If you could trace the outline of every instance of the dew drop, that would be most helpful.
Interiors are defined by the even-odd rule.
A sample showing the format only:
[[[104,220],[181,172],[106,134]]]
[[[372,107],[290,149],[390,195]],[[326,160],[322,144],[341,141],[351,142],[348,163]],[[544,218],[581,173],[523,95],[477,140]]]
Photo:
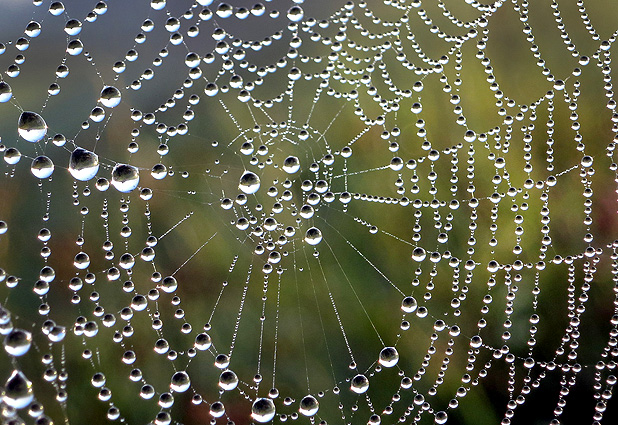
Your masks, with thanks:
[[[4,154],[4,160],[7,164],[11,165],[15,165],[19,162],[21,158],[21,154],[19,150],[15,148],[7,148]]]
[[[584,167],[591,167],[593,163],[593,159],[591,156],[587,155],[583,157],[581,161],[581,165]]]
[[[45,179],[51,176],[54,170],[54,165],[50,158],[46,156],[37,156],[33,161],[31,165],[31,171],[34,176],[40,179]]]
[[[15,357],[23,355],[27,353],[31,346],[32,342],[32,336],[30,332],[24,330],[18,329],[13,329],[5,338],[3,343],[5,351],[10,355]]]
[[[185,371],[181,371],[174,373],[171,379],[170,387],[172,391],[179,392],[185,392],[189,389],[191,384],[189,376]]]
[[[237,387],[239,381],[237,375],[231,370],[226,370],[221,373],[219,380],[219,387],[227,391],[231,391]]]
[[[439,425],[442,425],[446,423],[448,419],[448,417],[447,413],[443,411],[440,411],[435,414],[435,423]]]
[[[369,381],[365,375],[359,374],[352,378],[350,388],[354,393],[360,394],[364,393],[368,390],[369,386]]]
[[[300,163],[298,158],[294,156],[290,156],[285,159],[282,167],[284,171],[288,173],[289,174],[293,174],[299,171],[300,167]]]
[[[304,16],[304,12],[302,8],[298,6],[293,6],[288,10],[287,15],[288,19],[293,22],[298,22],[302,20]]]
[[[252,406],[252,410],[251,417],[256,421],[261,423],[265,423],[270,421],[274,418],[276,411],[273,401],[267,398],[259,398],[254,401]]]
[[[419,262],[423,261],[426,257],[426,252],[423,248],[419,247],[418,247],[413,250],[413,252],[411,258],[415,261]]]
[[[218,418],[224,415],[225,413],[225,406],[219,401],[212,403],[211,407],[209,412],[213,417]]]
[[[379,355],[379,362],[382,366],[387,367],[393,367],[397,364],[399,359],[399,355],[397,351],[394,347],[386,347],[382,349]]]
[[[78,269],[82,269],[81,270],[88,268],[90,264],[90,257],[84,252],[80,252],[75,256],[73,265]]]
[[[111,183],[119,192],[126,193],[130,192],[137,188],[139,181],[139,172],[137,168],[133,166],[125,164],[117,164],[112,171],[112,178]]]
[[[246,171],[241,177],[238,186],[240,190],[246,194],[254,194],[259,190],[260,186],[260,179],[256,174],[252,172]]]
[[[18,370],[14,370],[4,386],[4,393],[3,402],[7,404],[7,405],[16,409],[21,409],[27,407],[33,400],[34,396],[32,388],[32,384],[22,372]]]
[[[113,108],[119,105],[121,101],[121,93],[116,87],[112,86],[105,86],[101,92],[100,99],[101,104],[106,107]]]
[[[410,313],[414,312],[417,308],[418,305],[416,299],[413,297],[409,296],[404,298],[402,302],[401,309],[406,313]]]
[[[313,416],[318,412],[319,408],[319,403],[316,398],[311,395],[307,395],[302,399],[300,403],[299,412],[303,415],[308,417]]]
[[[47,125],[42,117],[38,114],[34,112],[25,111],[21,113],[18,122],[18,132],[21,137],[27,141],[35,143],[44,138],[47,132]]]
[[[305,235],[305,242],[309,244],[310,245],[318,245],[322,240],[322,235],[321,231],[317,228],[316,227],[312,227],[307,230],[307,231]]]
[[[95,177],[99,169],[99,163],[98,156],[93,152],[80,148],[76,148],[71,155],[69,163],[69,172],[76,180],[87,181]]]
[[[12,89],[9,84],[3,81],[1,82],[0,83],[0,103],[4,103],[9,101],[12,97]]]

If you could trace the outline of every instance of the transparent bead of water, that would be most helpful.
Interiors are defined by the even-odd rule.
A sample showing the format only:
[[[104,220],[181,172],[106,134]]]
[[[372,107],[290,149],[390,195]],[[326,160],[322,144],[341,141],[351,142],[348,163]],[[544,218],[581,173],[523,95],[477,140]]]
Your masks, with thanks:
[[[74,56],[76,56],[82,53],[84,48],[83,44],[80,40],[76,39],[75,40],[71,40],[67,45],[67,47],[66,51],[69,55]]]
[[[282,167],[285,172],[289,174],[293,174],[299,171],[300,167],[300,163],[298,158],[294,156],[290,156],[285,159]]]
[[[32,22],[29,22],[25,29],[25,34],[30,37],[34,38],[41,34],[41,24],[35,21],[30,21]]]
[[[197,349],[202,351],[207,350],[211,347],[212,343],[212,339],[209,335],[205,333],[197,334],[194,345]]]
[[[209,413],[215,418],[219,418],[225,414],[225,407],[222,402],[217,401],[217,402],[212,403]]]
[[[119,264],[123,269],[128,270],[132,268],[135,264],[135,260],[132,254],[128,253],[125,253],[120,257]]]
[[[21,158],[21,154],[19,150],[15,148],[9,148],[5,150],[4,155],[4,160],[7,164],[11,165],[15,165],[19,162]]]
[[[49,9],[49,13],[53,15],[54,16],[58,16],[64,13],[65,8],[62,2],[58,1],[54,1],[50,6]]]
[[[409,296],[404,298],[402,302],[401,309],[406,313],[410,313],[414,312],[417,308],[418,305],[416,299],[413,297]]]
[[[399,359],[399,355],[397,351],[394,347],[386,347],[382,349],[379,355],[379,362],[382,366],[387,367],[393,367],[397,364]]]
[[[139,172],[137,168],[133,166],[125,164],[117,164],[112,171],[112,178],[111,183],[119,192],[126,193],[130,192],[137,188],[139,181]]]
[[[470,346],[473,348],[479,348],[482,346],[483,342],[481,337],[477,335],[476,335],[472,337],[470,341]]]
[[[319,403],[315,397],[311,395],[307,395],[302,399],[300,403],[299,412],[303,415],[309,417],[314,416],[318,412],[319,408]]]
[[[166,177],[167,175],[167,169],[165,165],[161,164],[157,164],[152,168],[151,173],[152,177],[158,180],[160,180]]]
[[[9,101],[12,97],[12,89],[9,84],[1,80],[0,85],[0,103],[5,103]]]
[[[443,411],[440,411],[435,414],[435,418],[434,420],[436,424],[441,425],[445,424],[447,422],[448,418],[448,417],[447,413]]]
[[[322,235],[321,230],[315,227],[312,227],[307,230],[304,241],[309,244],[314,246],[319,244],[322,240]]]
[[[18,122],[18,132],[21,137],[27,141],[35,143],[43,139],[47,132],[47,125],[42,117],[38,113],[27,111],[21,112]]]
[[[229,356],[225,354],[220,354],[216,356],[215,361],[214,363],[217,368],[221,369],[225,369],[229,366],[230,360]]]
[[[368,390],[369,386],[369,381],[365,375],[359,374],[352,378],[350,385],[350,389],[354,392],[358,394],[360,394],[364,393]]]
[[[4,385],[4,393],[3,402],[7,404],[7,405],[16,409],[22,409],[28,406],[33,400],[34,396],[32,388],[32,384],[22,372],[18,370],[14,370]]]
[[[237,375],[231,370],[226,370],[221,373],[219,380],[219,387],[227,391],[231,391],[237,387],[239,381]]]
[[[419,247],[418,247],[413,250],[413,252],[411,258],[415,261],[419,262],[423,261],[426,257],[426,252],[423,248]]]
[[[119,105],[121,101],[121,93],[116,87],[112,86],[107,86],[102,89],[99,101],[100,101],[102,105],[109,108],[113,108]]]
[[[82,148],[76,148],[71,155],[69,163],[69,172],[76,180],[87,181],[95,177],[99,169],[99,164],[98,155],[92,152]]]
[[[293,6],[288,10],[287,15],[288,19],[293,22],[298,22],[302,20],[304,16],[304,12],[302,8],[298,6]]]
[[[82,28],[82,24],[79,20],[75,19],[71,19],[66,22],[64,29],[65,33],[71,36],[75,36],[79,34],[81,32]]]
[[[191,384],[189,376],[185,371],[181,371],[174,373],[171,379],[170,387],[172,391],[179,392],[185,392],[189,389]]]
[[[31,171],[34,176],[40,179],[44,179],[49,178],[52,174],[54,170],[54,165],[50,158],[46,156],[37,156],[33,161],[31,165]]]
[[[56,325],[51,328],[49,332],[48,337],[51,342],[59,342],[63,340],[66,335],[66,329],[64,326],[60,326]]]
[[[1,220],[0,221],[0,234],[5,234],[8,230],[8,225],[5,221]],[[2,274],[0,277],[0,281],[4,280],[5,276],[4,274],[4,270],[2,270]]]
[[[13,329],[5,338],[3,343],[5,351],[11,356],[17,357],[26,354],[30,348],[32,343],[32,334],[28,331],[20,329]]]
[[[84,252],[80,252],[75,256],[73,265],[78,269],[82,269],[81,270],[88,268],[90,264],[90,257]]]
[[[258,398],[253,402],[251,412],[251,417],[256,421],[261,423],[265,423],[271,421],[274,417],[276,413],[276,409],[274,403],[271,399],[265,398]]]
[[[246,194],[254,194],[259,190],[260,186],[260,180],[258,176],[254,173],[247,170],[241,177],[239,183],[238,188]]]

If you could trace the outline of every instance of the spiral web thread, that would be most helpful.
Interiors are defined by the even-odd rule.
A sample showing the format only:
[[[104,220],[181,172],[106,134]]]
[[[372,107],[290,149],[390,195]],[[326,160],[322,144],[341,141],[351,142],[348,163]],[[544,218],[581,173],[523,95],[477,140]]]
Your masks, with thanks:
[[[611,421],[618,338],[618,264],[614,150],[618,119],[612,84],[611,56],[617,10],[604,2],[498,1],[487,6],[476,1],[292,2],[229,5],[215,1],[55,2],[36,0],[31,4],[7,0],[1,39],[0,127],[4,159],[0,198],[0,331],[5,341],[0,363],[0,404],[3,423],[256,423],[296,421],[304,423],[598,423]]]

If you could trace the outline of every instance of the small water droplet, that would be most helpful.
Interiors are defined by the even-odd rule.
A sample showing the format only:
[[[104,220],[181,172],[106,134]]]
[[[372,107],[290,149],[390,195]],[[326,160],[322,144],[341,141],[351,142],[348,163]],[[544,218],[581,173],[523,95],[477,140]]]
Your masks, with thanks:
[[[172,391],[179,392],[185,392],[189,389],[191,385],[189,375],[183,371],[179,371],[174,374],[171,379],[170,387]]]
[[[290,156],[285,159],[282,167],[284,171],[290,174],[293,174],[299,171],[300,167],[300,163],[298,158],[294,156]]]
[[[314,416],[318,412],[319,408],[319,403],[316,398],[311,395],[307,395],[302,399],[300,403],[299,412],[305,416]]]
[[[34,396],[32,388],[32,384],[22,372],[18,370],[14,370],[4,386],[5,390],[3,401],[7,405],[16,409],[21,409],[27,407],[33,400]]]
[[[32,342],[32,336],[30,332],[24,330],[18,329],[14,329],[4,338],[4,348],[7,353],[12,356],[21,356],[27,353],[31,346]]]
[[[237,375],[231,370],[226,370],[221,373],[219,380],[219,387],[227,391],[231,391],[237,387],[239,381]]]
[[[319,244],[322,240],[322,234],[320,230],[316,227],[312,227],[307,230],[305,237],[305,242],[309,244],[310,245],[315,245]]]
[[[76,180],[87,181],[95,177],[99,169],[99,163],[98,156],[93,152],[80,148],[76,148],[71,155],[69,163],[69,172]]]
[[[379,355],[379,362],[382,366],[387,367],[393,367],[397,364],[399,359],[399,355],[397,351],[394,347],[386,347],[382,349]]]
[[[369,381],[365,375],[359,374],[355,376],[354,376],[351,381],[350,388],[354,393],[360,394],[364,393],[368,390],[369,386]]]
[[[116,87],[112,86],[107,86],[102,89],[100,97],[100,101],[102,105],[109,108],[113,108],[119,105],[121,101],[121,93]]]

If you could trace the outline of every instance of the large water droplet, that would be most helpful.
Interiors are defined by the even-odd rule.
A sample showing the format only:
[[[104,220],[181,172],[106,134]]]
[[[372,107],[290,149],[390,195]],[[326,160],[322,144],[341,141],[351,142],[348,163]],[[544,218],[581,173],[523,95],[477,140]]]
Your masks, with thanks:
[[[116,87],[112,86],[105,86],[101,92],[100,101],[104,106],[109,108],[113,108],[119,105],[121,101],[121,93]]]
[[[90,263],[90,259],[88,255],[84,252],[80,252],[75,256],[74,261],[74,266],[79,269],[85,269],[89,267]]]
[[[14,370],[4,386],[5,387],[5,391],[3,400],[7,405],[16,409],[21,409],[27,407],[32,401],[34,397],[32,387],[32,382],[28,380],[22,372],[18,370]]]
[[[316,398],[310,395],[303,397],[300,403],[299,412],[305,416],[314,416],[318,412],[319,408],[319,404]]]
[[[274,417],[276,413],[275,405],[272,400],[265,398],[259,398],[254,401],[252,406],[252,410],[251,417],[256,421],[261,423],[265,423],[271,421]]]
[[[312,227],[307,230],[305,237],[305,242],[309,244],[310,245],[315,245],[319,244],[322,240],[322,234],[320,230],[316,227]]]
[[[387,367],[392,367],[397,364],[399,359],[399,355],[397,351],[394,347],[386,347],[381,350],[379,357],[379,362],[382,366]]]
[[[225,370],[225,371],[221,373],[219,380],[219,387],[227,391],[234,390],[237,386],[239,381],[237,375],[233,371],[229,370]]]
[[[45,179],[51,176],[54,170],[54,165],[50,158],[46,156],[37,156],[33,161],[31,165],[31,171],[34,176],[40,179]]]
[[[302,8],[298,6],[293,6],[288,10],[287,15],[288,19],[293,22],[298,22],[303,19],[304,15],[304,12]]]
[[[69,165],[69,171],[75,180],[87,181],[95,177],[99,169],[99,163],[98,156],[93,152],[80,148],[76,148],[71,155]]]
[[[19,162],[21,158],[21,154],[19,150],[15,148],[9,148],[5,150],[4,156],[4,160],[7,164],[11,165],[15,165]]]
[[[254,194],[259,190],[260,186],[260,179],[255,173],[247,171],[241,177],[239,183],[239,189],[246,194]]]
[[[300,163],[298,158],[294,156],[290,156],[285,159],[282,167],[284,171],[290,174],[293,174],[299,171],[300,167]]]
[[[119,191],[125,193],[131,192],[133,190],[138,187],[139,181],[139,172],[137,168],[133,166],[125,164],[117,164],[114,168],[112,172],[112,179],[111,184]]]
[[[447,422],[448,418],[448,417],[447,413],[443,411],[440,411],[435,414],[435,423],[439,425],[445,424]]]
[[[369,381],[366,376],[362,375],[363,374],[358,374],[352,378],[350,388],[354,393],[360,394],[364,393],[368,390],[369,386]]]
[[[4,338],[4,346],[5,350],[9,355],[14,356],[21,356],[27,353],[31,346],[32,342],[32,336],[30,332],[24,330],[18,329],[14,329]]]
[[[18,122],[18,134],[24,139],[30,142],[35,143],[44,138],[47,132],[47,126],[43,118],[38,114],[34,112],[25,111],[21,113]]]
[[[185,392],[189,389],[191,385],[189,375],[183,371],[179,371],[174,374],[171,379],[170,387],[173,391],[180,392]]]
[[[416,299],[410,296],[403,299],[401,309],[406,313],[410,313],[414,312],[417,308],[417,303]]]
[[[423,248],[419,247],[418,247],[414,249],[411,258],[415,261],[419,261],[417,262],[423,261],[426,257],[426,252]]]

